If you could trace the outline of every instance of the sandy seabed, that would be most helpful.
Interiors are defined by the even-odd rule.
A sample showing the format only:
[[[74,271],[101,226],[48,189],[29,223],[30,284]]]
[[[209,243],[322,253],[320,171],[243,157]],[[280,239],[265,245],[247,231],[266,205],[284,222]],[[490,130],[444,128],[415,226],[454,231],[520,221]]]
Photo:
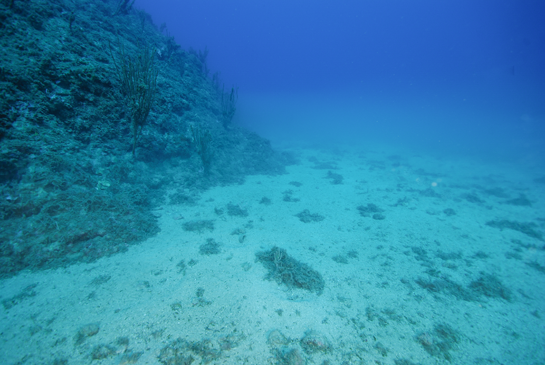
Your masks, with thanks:
[[[162,230],[157,236],[120,254],[89,264],[79,264],[63,269],[23,273],[0,282],[0,364],[388,364],[545,364],[545,244],[540,234],[545,231],[545,184],[542,171],[522,166],[380,150],[347,150],[293,149],[301,164],[288,167],[288,173],[280,176],[251,176],[241,185],[214,188],[204,192],[196,205],[167,205],[156,211]],[[321,294],[267,279],[267,270],[255,255],[276,246],[286,250],[287,255],[321,273],[326,286]],[[214,228],[188,231],[184,223],[211,220]],[[305,223],[297,215],[307,209],[309,220]]]

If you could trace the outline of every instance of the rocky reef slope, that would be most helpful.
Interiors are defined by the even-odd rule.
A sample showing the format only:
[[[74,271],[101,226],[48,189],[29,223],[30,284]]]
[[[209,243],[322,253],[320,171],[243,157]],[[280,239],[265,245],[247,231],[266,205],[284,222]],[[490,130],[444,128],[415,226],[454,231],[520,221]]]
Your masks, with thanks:
[[[225,93],[217,74],[210,76],[206,62],[206,52],[181,49],[161,26],[159,30],[145,11],[132,8],[127,1],[109,0],[71,1],[65,0],[4,1],[0,5],[0,174],[0,276],[9,276],[21,270],[64,266],[76,261],[93,261],[100,257],[120,252],[158,232],[154,208],[164,203],[190,204],[198,200],[199,192],[214,185],[240,182],[248,174],[280,174],[290,158],[273,150],[268,141],[229,122],[234,104],[224,103],[231,94]],[[133,155],[132,115],[121,85],[121,77],[116,65],[123,53],[130,60],[138,60],[144,49],[149,49],[157,75],[156,90],[151,109]]]

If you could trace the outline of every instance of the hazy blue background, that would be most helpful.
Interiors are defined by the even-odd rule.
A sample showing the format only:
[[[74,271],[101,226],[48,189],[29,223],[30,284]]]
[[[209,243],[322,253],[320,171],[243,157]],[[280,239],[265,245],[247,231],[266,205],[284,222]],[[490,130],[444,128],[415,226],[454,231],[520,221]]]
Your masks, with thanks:
[[[452,152],[533,159],[545,154],[545,1],[515,0],[455,0],[374,1],[356,0],[235,0],[138,0],[135,5],[148,11],[156,24],[166,23],[168,32],[185,48],[209,49],[208,63],[211,73],[219,71],[226,85],[239,85],[238,122],[277,142],[282,140],[367,143],[376,142]]]

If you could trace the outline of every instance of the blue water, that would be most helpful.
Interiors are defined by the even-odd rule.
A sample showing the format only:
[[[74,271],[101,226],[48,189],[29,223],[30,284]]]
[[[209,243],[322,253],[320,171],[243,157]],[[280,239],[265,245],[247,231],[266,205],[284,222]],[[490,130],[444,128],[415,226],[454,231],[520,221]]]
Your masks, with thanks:
[[[545,147],[545,4],[540,1],[354,1],[220,1],[137,0],[136,4],[151,14],[156,24],[166,24],[165,33],[172,35],[184,48],[209,49],[208,63],[212,73],[219,72],[225,85],[238,85],[240,95],[237,122],[275,141],[281,140],[361,143],[369,140],[470,156],[516,160],[525,159],[542,165]]]
[[[156,24],[166,23],[166,33],[174,37],[184,48],[209,49],[208,64],[212,72],[220,72],[224,84],[239,86],[239,102],[235,122],[268,138],[278,147],[320,149],[324,147],[383,147],[385,164],[390,165],[388,154],[400,151],[401,159],[422,158],[422,169],[414,168],[418,173],[397,179],[418,184],[430,178],[423,186],[441,191],[442,178],[426,176],[424,171],[441,169],[451,174],[447,201],[463,211],[467,200],[475,203],[473,189],[491,192],[497,189],[512,189],[511,194],[528,194],[537,200],[542,199],[543,189],[541,176],[545,175],[545,2],[520,0],[494,1],[407,1],[315,0],[237,1],[215,0],[203,1],[139,0],[135,3],[150,13]],[[393,351],[399,360],[405,356],[419,363],[511,363],[542,364],[545,358],[543,350],[543,290],[537,286],[528,308],[520,311],[497,307],[490,302],[471,309],[455,301],[444,300],[400,303],[379,294],[353,297],[361,306],[369,297],[406,314],[411,306],[425,321],[442,319],[457,328],[463,328],[473,348],[454,345],[460,352],[453,358],[435,351],[444,344],[437,338],[428,341],[426,333],[405,333],[401,328],[385,335],[380,328],[367,328],[368,337],[361,337],[365,343],[378,333],[402,343]],[[543,249],[541,238],[535,247],[521,243],[524,249],[514,248],[536,271],[531,273],[511,267],[514,253],[505,252],[499,239],[483,234],[482,227],[488,216],[503,217],[516,221],[530,219],[542,228],[544,215],[533,208],[509,207],[501,200],[471,207],[451,226],[443,217],[428,221],[429,216],[441,215],[442,207],[420,201],[384,231],[386,245],[399,254],[411,244],[415,253],[420,249],[445,250],[471,256],[474,249],[489,252],[495,262],[485,269],[524,286],[543,282]],[[375,199],[399,192],[398,202],[407,198],[400,185],[382,188],[380,177],[363,181],[377,184]],[[414,358],[407,344],[415,341],[424,347],[430,357]],[[455,274],[468,279],[481,271],[466,260],[466,265]],[[404,259],[397,256],[386,271],[403,282],[404,271],[393,274]],[[451,264],[439,261],[425,273],[446,272]],[[429,292],[448,290],[450,280],[428,287]],[[275,356],[279,363],[303,363],[295,359],[289,362],[287,353]],[[318,200],[329,194],[343,200],[341,193],[321,191]],[[395,175],[404,169],[402,162],[389,170]],[[373,304],[367,308],[367,320],[373,321]],[[342,212],[331,210],[338,220],[343,225]],[[522,342],[517,343],[522,327],[527,331]],[[345,332],[345,340],[349,342],[358,336]],[[425,211],[428,217],[416,219],[414,214]],[[420,269],[411,266],[409,275],[416,275]],[[284,242],[286,247],[299,247],[293,242]],[[506,240],[515,245],[521,242],[514,238]],[[433,314],[423,314],[423,308],[430,308]],[[382,344],[378,343],[373,347],[379,354]],[[323,236],[333,235],[322,226]],[[358,172],[348,178],[358,182]],[[365,271],[369,261],[358,270]],[[399,240],[393,237],[400,230]],[[472,237],[470,244],[463,237]],[[324,178],[311,172],[316,179]]]

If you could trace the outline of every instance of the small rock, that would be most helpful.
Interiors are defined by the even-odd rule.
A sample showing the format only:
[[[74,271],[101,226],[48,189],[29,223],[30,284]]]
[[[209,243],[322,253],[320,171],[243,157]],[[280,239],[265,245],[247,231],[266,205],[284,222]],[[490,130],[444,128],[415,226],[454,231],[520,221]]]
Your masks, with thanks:
[[[301,346],[306,353],[326,352],[332,348],[329,342],[326,337],[322,334],[316,331],[307,331],[304,336],[301,340]]]
[[[285,345],[289,343],[289,340],[278,330],[274,330],[269,333],[268,337],[267,342],[269,345],[274,346]]]
[[[78,331],[78,332],[75,337],[75,344],[78,345],[82,344],[85,340],[87,338],[95,335],[99,332],[100,328],[100,324],[98,322],[96,323],[92,323],[82,326]]]

